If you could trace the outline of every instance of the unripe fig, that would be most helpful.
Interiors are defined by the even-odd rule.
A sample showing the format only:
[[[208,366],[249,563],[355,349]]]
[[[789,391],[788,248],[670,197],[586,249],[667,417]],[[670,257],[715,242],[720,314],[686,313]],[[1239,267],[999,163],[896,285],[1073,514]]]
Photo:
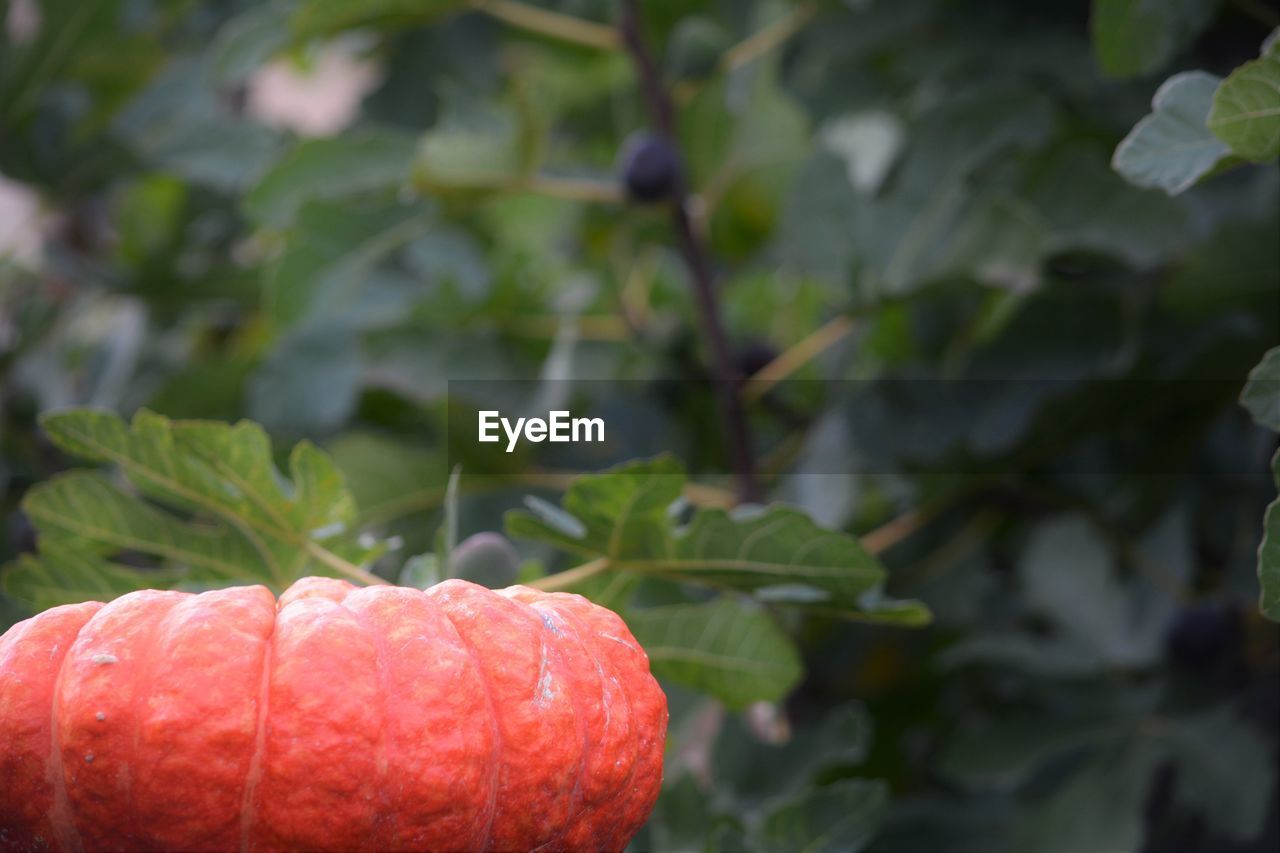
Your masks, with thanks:
[[[451,575],[491,588],[500,588],[514,583],[520,566],[520,557],[510,542],[501,534],[490,532],[482,532],[469,537],[456,546],[450,556]]]
[[[656,202],[670,197],[677,191],[681,178],[680,154],[674,144],[666,137],[648,132],[641,132],[632,135],[625,144],[620,157],[622,179],[631,200],[646,202]]]

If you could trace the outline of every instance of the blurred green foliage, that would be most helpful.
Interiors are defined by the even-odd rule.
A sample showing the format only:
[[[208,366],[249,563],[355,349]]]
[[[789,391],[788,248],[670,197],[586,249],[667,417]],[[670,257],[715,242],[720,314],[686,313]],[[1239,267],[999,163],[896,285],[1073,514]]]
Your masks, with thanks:
[[[822,340],[782,383],[746,395],[771,509],[726,514],[724,443],[707,400],[662,383],[708,375],[687,274],[663,210],[622,204],[613,167],[625,137],[646,124],[640,89],[626,54],[609,46],[613,1],[549,0],[534,9],[573,17],[567,34],[507,3],[184,0],[6,0],[0,65],[0,190],[37,195],[37,249],[0,258],[1,625],[69,596],[113,594],[143,582],[193,586],[334,570],[330,556],[412,584],[461,570],[532,580],[601,556],[636,567],[583,578],[574,588],[626,613],[669,687],[673,717],[664,796],[636,848],[921,851],[1268,851],[1280,844],[1276,783],[1280,666],[1280,619],[1280,357],[1279,43],[1270,6],[1252,2],[849,0],[814,3],[649,0],[641,5],[673,97],[696,225],[714,255],[725,323],[746,371]],[[456,379],[519,380],[606,412],[627,434],[627,455],[483,460],[509,473],[454,481],[447,382]],[[769,571],[860,567],[816,605],[803,576],[768,585],[650,570],[657,543],[717,559],[770,523]],[[495,568],[466,568],[470,536],[501,530],[508,512],[520,560],[489,539]],[[256,516],[270,544],[252,554],[208,528]],[[936,618],[921,631],[845,619],[925,611]],[[40,430],[41,414],[87,405],[141,420],[66,415]],[[571,486],[558,474],[629,462],[659,458]],[[176,496],[155,474],[176,464],[196,490]],[[214,463],[258,481],[249,494],[229,489]],[[85,457],[117,467],[55,477]],[[192,424],[190,418],[255,421],[266,429]],[[690,664],[691,648],[723,665]]]

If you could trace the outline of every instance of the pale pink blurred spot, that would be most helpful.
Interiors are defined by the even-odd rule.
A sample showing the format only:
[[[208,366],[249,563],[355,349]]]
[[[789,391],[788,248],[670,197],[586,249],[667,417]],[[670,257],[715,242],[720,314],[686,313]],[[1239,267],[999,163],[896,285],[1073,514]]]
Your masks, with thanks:
[[[0,263],[12,262],[24,267],[36,267],[42,255],[44,235],[49,222],[49,215],[42,210],[39,196],[30,186],[7,179],[0,174]]]
[[[5,29],[11,42],[16,45],[26,44],[33,40],[39,33],[42,22],[42,14],[35,0],[11,0],[7,12],[5,23]]]
[[[379,83],[382,73],[375,63],[357,57],[351,46],[336,41],[319,50],[306,68],[287,58],[277,59],[262,68],[250,79],[247,96],[247,108],[250,114],[266,125],[291,130],[303,136],[325,136],[335,134],[351,124],[357,116],[363,96]]]

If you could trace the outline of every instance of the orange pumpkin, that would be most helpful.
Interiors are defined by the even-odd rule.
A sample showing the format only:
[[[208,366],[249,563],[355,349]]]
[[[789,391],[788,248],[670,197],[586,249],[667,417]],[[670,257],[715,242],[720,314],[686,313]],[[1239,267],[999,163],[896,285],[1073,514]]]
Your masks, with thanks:
[[[647,819],[659,790],[667,716],[665,696],[649,672],[647,657],[617,615],[578,596],[514,587],[496,592],[456,579],[424,591],[388,586],[357,588],[341,580],[307,577],[276,600],[264,586],[196,593],[137,591],[105,605],[96,602],[58,607],[16,625],[0,638],[0,849],[35,850],[433,850],[622,849]]]

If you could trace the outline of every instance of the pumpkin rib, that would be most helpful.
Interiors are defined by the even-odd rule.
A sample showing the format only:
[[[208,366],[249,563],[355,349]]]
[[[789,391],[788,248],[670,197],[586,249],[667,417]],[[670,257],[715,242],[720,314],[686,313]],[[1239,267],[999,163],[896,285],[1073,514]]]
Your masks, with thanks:
[[[256,792],[257,816],[250,835],[250,849],[352,850],[364,847],[374,823],[365,805],[373,795],[374,735],[365,722],[368,707],[375,703],[372,676],[374,650],[354,616],[328,595],[310,595],[288,602],[279,612],[269,698],[272,712],[269,716],[262,777]]]
[[[280,606],[277,600],[274,610],[270,632],[266,638],[257,696],[257,710],[254,735],[254,749],[250,756],[249,769],[244,786],[240,819],[241,825],[239,847],[240,853],[248,853],[254,816],[257,788],[262,776],[269,708],[269,698],[270,678],[273,666],[275,642]]]
[[[85,848],[114,849],[136,841],[129,760],[143,696],[138,684],[139,673],[145,671],[162,617],[190,593],[147,590],[130,593],[104,606],[86,623],[67,655],[68,670],[60,677],[61,705],[58,712],[59,742],[69,805],[69,815]]]
[[[617,809],[606,805],[593,814],[608,832],[608,847],[621,850],[642,824],[656,799],[661,774],[662,742],[649,733],[665,729],[666,702],[657,684],[648,674],[648,657],[634,641],[622,618],[611,611],[596,607],[580,597],[572,596],[561,600],[564,606],[572,608],[592,628],[589,632],[594,644],[615,667],[619,688],[627,698],[632,715],[630,737],[635,753],[635,762],[628,780],[615,797],[613,803],[626,803],[630,806],[618,813],[630,816],[632,820],[603,821],[599,816],[612,814]],[[631,690],[623,689],[622,684],[630,685]]]
[[[501,761],[499,802],[489,847],[496,850],[525,849],[537,845],[564,826],[569,816],[568,803],[561,794],[570,787],[580,745],[563,737],[571,713],[564,703],[558,676],[548,667],[542,649],[541,621],[531,609],[508,597],[469,582],[453,579],[434,586],[428,593],[440,597],[461,631],[473,644],[494,692],[504,745]]]
[[[540,603],[552,609],[563,619],[573,632],[584,653],[592,663],[599,680],[599,689],[603,699],[607,690],[612,689],[620,702],[627,706],[627,713],[623,718],[627,725],[627,731],[623,738],[630,738],[631,728],[630,700],[625,691],[621,689],[616,671],[607,673],[596,652],[584,637],[585,627],[574,611],[570,608],[560,606],[564,600],[556,596],[546,596]],[[606,795],[594,797],[589,801],[584,799],[583,808],[575,818],[579,817],[591,805],[608,800],[616,796],[619,791],[624,791],[635,765],[634,759],[628,763],[626,775],[613,786],[607,789]],[[599,734],[601,741],[608,735],[609,727],[613,720],[612,703],[602,701],[605,717],[603,729]],[[606,682],[613,687],[608,687]]]
[[[582,748],[567,821],[555,839],[555,847],[574,849],[583,845],[574,845],[571,836],[581,816],[589,807],[589,785],[595,778],[596,740],[607,732],[608,707],[604,700],[603,678],[599,665],[581,638],[578,624],[555,606],[555,595],[520,587],[511,587],[499,593],[525,604],[538,613],[547,628],[558,640],[553,644],[563,661],[567,652],[564,643],[571,642],[581,656],[592,663],[591,672],[595,677],[593,684],[586,684],[588,677],[583,674],[584,667],[567,666],[567,689],[574,698],[574,706]],[[593,704],[588,697],[593,694],[601,700]]]
[[[417,589],[380,586],[360,589],[346,598],[347,607],[359,609],[384,638],[388,651],[388,699],[392,713],[386,718],[390,779],[397,781],[384,849],[481,849],[490,775],[495,764],[494,729],[483,722],[491,711],[479,668],[437,602]]]
[[[390,716],[390,702],[389,679],[387,673],[387,652],[385,638],[381,632],[375,631],[365,613],[347,605],[347,601],[356,590],[352,589],[344,596],[338,605],[352,615],[370,638],[375,652],[375,662],[377,673],[378,694],[382,704],[375,758],[377,773],[378,808],[374,823],[374,832],[371,838],[371,848],[379,850],[387,849],[387,836],[384,817],[390,814],[388,788],[385,783],[389,764],[387,736],[388,723]]]
[[[626,773],[616,781],[616,786],[600,802],[607,814],[609,805],[629,799],[629,791],[640,757],[640,746],[638,730],[638,719],[630,693],[622,685],[622,670],[614,656],[612,646],[605,641],[600,631],[595,630],[589,618],[590,610],[583,611],[583,605],[592,606],[579,596],[555,593],[554,604],[579,624],[579,635],[587,638],[584,644],[602,673],[612,684],[626,709],[626,729],[621,738],[620,747],[628,759]],[[622,849],[626,843],[619,844],[615,841],[616,829],[614,825],[597,826],[592,814],[588,815],[581,832],[607,849]]]
[[[79,837],[71,823],[60,752],[57,747],[56,713],[58,689],[69,653],[84,626],[103,605],[93,601],[41,614],[16,626],[14,634],[7,634],[9,663],[5,665],[5,645],[0,642],[0,673],[9,672],[10,688],[20,683],[24,687],[7,708],[9,713],[0,723],[0,729],[17,724],[16,740],[8,743],[0,763],[8,764],[11,775],[3,774],[16,789],[25,793],[25,808],[0,809],[0,830],[5,829],[5,817],[19,821],[15,828],[25,828],[33,839],[48,833],[53,843],[65,850],[79,849]],[[42,681],[38,673],[24,674],[20,643],[39,643],[34,654],[28,649],[27,664],[46,659],[54,671]],[[22,772],[23,709],[29,714],[28,721],[39,727],[27,735],[28,758],[38,760],[38,766],[29,764],[26,773]],[[47,799],[48,813],[42,816],[31,812],[32,800]],[[23,849],[20,836],[10,844],[0,844],[3,849]],[[66,634],[50,637],[40,631]]]
[[[152,849],[179,851],[198,845],[204,849],[237,849],[240,841],[240,815],[256,736],[258,687],[267,638],[274,629],[275,599],[264,586],[226,588],[185,599],[163,617],[153,642],[149,674],[138,685],[145,698],[137,707],[140,737],[131,762],[135,823],[142,828],[137,844]],[[189,743],[200,743],[200,749],[180,748]]]
[[[574,783],[568,797],[569,804],[565,822],[545,843],[549,848],[558,849],[563,838],[568,831],[580,807],[582,781],[586,768],[590,745],[586,721],[576,678],[565,659],[561,642],[557,642],[559,631],[548,621],[552,615],[536,607],[533,603],[512,598],[534,612],[543,628],[542,646],[544,655],[550,650],[550,656],[555,666],[562,671],[562,681],[573,716],[575,729],[581,745],[576,768],[573,775]]]
[[[135,843],[142,827],[140,811],[138,807],[134,770],[139,762],[140,745],[146,720],[144,714],[146,707],[145,700],[151,693],[156,665],[156,654],[148,654],[143,657],[137,676],[133,679],[131,704],[136,712],[132,720],[132,735],[123,764],[122,776],[125,780],[126,788],[124,812],[128,826],[134,834]],[[176,603],[165,611],[159,619],[152,620],[144,640],[138,644],[141,648],[152,650],[157,646],[157,640],[170,617],[183,602]]]
[[[502,756],[504,745],[504,738],[498,716],[497,704],[494,698],[492,689],[474,646],[459,628],[451,613],[443,604],[434,600],[434,596],[426,595],[438,608],[459,638],[480,677],[487,703],[494,746],[493,760],[491,766],[489,792],[484,823],[483,843],[479,849],[490,850],[493,842],[493,827],[497,812],[497,798],[501,780]]]

